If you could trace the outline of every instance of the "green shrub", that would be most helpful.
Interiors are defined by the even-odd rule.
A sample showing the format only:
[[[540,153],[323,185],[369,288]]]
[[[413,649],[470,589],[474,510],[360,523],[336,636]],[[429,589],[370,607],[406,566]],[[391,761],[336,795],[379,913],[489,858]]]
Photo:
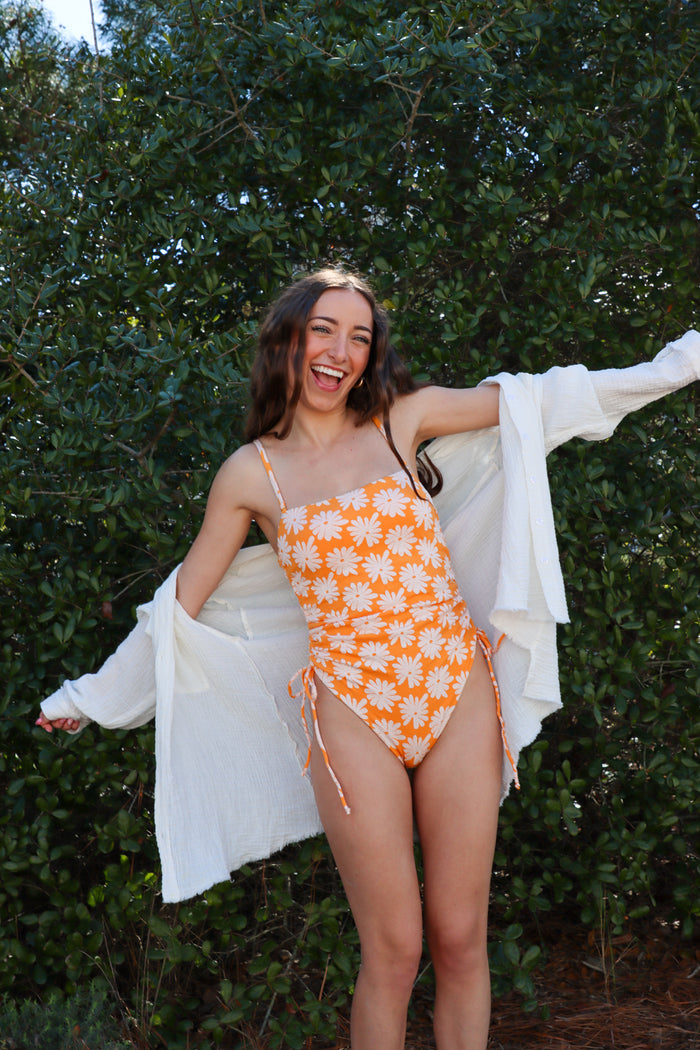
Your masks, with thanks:
[[[51,992],[42,1002],[28,1001],[17,1003],[4,996],[0,1002],[0,1050],[131,1050],[133,1044],[121,1037],[120,1026],[113,1016],[114,1005],[105,986],[94,983],[67,999]]]

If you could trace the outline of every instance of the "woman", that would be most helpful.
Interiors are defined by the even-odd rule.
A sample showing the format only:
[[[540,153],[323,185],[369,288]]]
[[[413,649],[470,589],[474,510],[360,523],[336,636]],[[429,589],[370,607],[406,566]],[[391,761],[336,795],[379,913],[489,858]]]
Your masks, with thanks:
[[[438,1049],[484,1050],[491,1008],[486,936],[488,894],[504,765],[512,765],[486,636],[473,625],[457,587],[428,491],[439,490],[439,473],[417,465],[417,449],[428,438],[493,428],[499,424],[499,385],[493,382],[473,389],[417,388],[389,346],[386,319],[366,284],[353,276],[329,269],[298,281],[274,305],[263,324],[252,379],[252,404],[246,443],[225,462],[213,482],[202,529],[177,574],[177,601],[191,619],[196,618],[235,558],[255,519],[274,549],[307,618],[311,661],[302,672],[302,700],[311,726],[309,764],[316,805],[346,890],[361,940],[361,966],[352,1007],[352,1049],[403,1047],[407,1007],[421,954],[424,925],[436,976],[435,1035]],[[414,818],[420,836],[424,867],[422,904],[413,853]],[[38,719],[43,727],[78,728],[77,719],[56,717],[50,709]],[[683,376],[644,392],[640,404],[694,377],[687,368]],[[543,594],[556,591],[543,576]]]

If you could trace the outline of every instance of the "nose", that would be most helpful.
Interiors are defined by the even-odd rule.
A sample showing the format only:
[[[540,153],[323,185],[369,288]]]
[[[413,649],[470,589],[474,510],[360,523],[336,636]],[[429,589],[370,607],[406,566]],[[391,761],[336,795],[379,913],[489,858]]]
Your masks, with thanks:
[[[335,337],[332,344],[329,348],[329,353],[333,360],[340,362],[348,358],[348,350],[350,343],[350,335],[342,332],[338,332]]]

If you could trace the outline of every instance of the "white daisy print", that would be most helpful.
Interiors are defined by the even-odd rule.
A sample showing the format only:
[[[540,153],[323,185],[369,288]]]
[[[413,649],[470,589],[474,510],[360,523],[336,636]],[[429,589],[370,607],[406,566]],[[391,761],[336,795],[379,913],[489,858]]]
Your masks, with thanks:
[[[403,566],[400,572],[400,581],[410,593],[420,593],[426,590],[428,582],[428,575],[424,567],[418,564],[409,564]]]
[[[438,567],[441,565],[443,558],[437,543],[432,539],[423,538],[418,541],[417,547],[420,560],[425,564],[429,564],[434,567]]]
[[[418,765],[422,761],[429,750],[431,745],[431,737],[425,738],[413,736],[407,739],[403,745],[403,752],[406,764],[410,766]]]
[[[348,613],[346,608],[340,608],[342,609],[330,610],[326,615],[326,621],[329,626],[334,627],[344,627],[348,621]]]
[[[352,509],[358,510],[366,506],[368,502],[368,497],[364,488],[359,488],[343,494],[336,498],[339,504],[344,510]]]
[[[421,631],[418,641],[418,646],[422,654],[429,659],[434,659],[440,655],[445,645],[445,640],[439,628],[435,627],[431,627]]]
[[[412,617],[417,622],[434,622],[434,606],[423,602],[412,604]]]
[[[278,545],[277,554],[280,565],[284,567],[291,565],[291,549],[289,541],[285,535],[280,535],[278,538]]]
[[[448,694],[450,685],[453,679],[447,668],[442,666],[430,670],[425,679],[425,689],[431,697],[438,699],[443,697]]]
[[[364,560],[363,567],[366,573],[373,582],[380,580],[383,585],[389,582],[396,576],[396,571],[388,551],[384,551],[380,554],[371,554]]]
[[[326,558],[326,564],[334,573],[345,576],[354,575],[358,574],[358,566],[361,560],[360,555],[351,547],[336,547],[333,551],[328,554]]]
[[[370,547],[378,543],[382,536],[382,526],[379,514],[375,513],[368,517],[360,517],[348,523],[347,530],[354,541],[357,545],[363,544]]]
[[[293,590],[298,597],[305,597],[308,595],[310,587],[310,580],[305,576],[303,572],[297,572],[292,575],[291,582]]]
[[[369,681],[366,686],[366,693],[369,703],[374,707],[380,710],[391,710],[399,698],[399,695],[393,683],[379,678],[374,678]]]
[[[333,574],[328,574],[327,576],[316,579],[313,584],[312,588],[317,601],[320,603],[328,603],[335,602],[339,596],[339,586]]]
[[[337,539],[342,535],[343,527],[345,520],[343,514],[338,510],[326,510],[318,513],[313,516],[310,522],[310,528],[314,535],[323,540]]]
[[[379,614],[373,614],[369,616],[359,616],[354,619],[354,625],[360,636],[375,636],[384,632],[384,620]]]
[[[466,643],[464,636],[460,635],[454,635],[447,638],[445,646],[445,657],[450,662],[461,662],[465,660],[469,652],[470,647]]]
[[[394,666],[397,679],[400,684],[407,683],[410,689],[416,686],[422,681],[423,672],[422,661],[419,656],[401,655],[395,662]]]
[[[372,725],[373,730],[382,738],[389,747],[396,747],[403,740],[405,735],[402,731],[399,723],[385,719],[376,719]]]
[[[433,591],[438,602],[448,602],[452,595],[452,586],[450,581],[446,575],[444,575],[433,578]]]
[[[401,588],[395,591],[387,591],[382,594],[377,596],[377,603],[381,611],[386,614],[397,614],[405,611],[408,603],[405,591]]]
[[[359,657],[371,670],[378,671],[385,671],[391,657],[391,651],[388,645],[384,643],[371,641],[363,643],[360,647],[359,652]]]
[[[324,617],[322,611],[318,605],[311,604],[307,604],[304,608],[305,617],[309,626],[316,623]]]
[[[425,529],[433,521],[438,517],[433,504],[429,499],[422,499],[414,503],[413,510],[414,516],[417,523],[421,528]]]
[[[462,670],[454,677],[453,688],[456,696],[460,696],[467,682],[469,675],[469,670]]]
[[[402,525],[394,527],[387,532],[386,539],[386,543],[389,550],[395,555],[403,556],[410,553],[416,542],[416,537],[413,527],[406,525]]]
[[[315,541],[312,537],[307,540],[300,540],[295,543],[293,549],[293,558],[295,563],[303,570],[315,572],[320,568],[321,562],[321,556]]]
[[[446,628],[454,627],[460,620],[452,608],[447,605],[443,604],[438,607],[437,620],[441,627]]]
[[[404,516],[406,504],[409,502],[409,497],[393,488],[390,488],[382,490],[376,494],[373,499],[374,506],[381,516]]]
[[[387,633],[389,640],[392,645],[400,644],[403,649],[414,644],[415,640],[415,630],[412,623],[399,620],[395,620],[387,625]]]
[[[372,589],[368,583],[364,582],[351,583],[344,591],[343,595],[346,605],[354,611],[366,611],[372,608],[373,593]]]
[[[446,726],[452,712],[453,708],[443,706],[436,710],[432,715],[430,721],[430,727],[434,737],[437,739]]]
[[[327,638],[330,648],[336,652],[344,654],[354,653],[356,646],[356,635],[352,632],[348,634],[329,634]]]
[[[367,707],[367,700],[363,697],[355,697],[351,695],[345,695],[341,698],[345,704],[365,721],[367,721],[367,716],[368,712]]]
[[[410,722],[414,728],[419,728],[426,723],[428,715],[428,702],[426,698],[409,695],[408,698],[401,701],[400,706],[403,724],[407,726]]]
[[[339,661],[335,664],[335,672],[338,677],[344,679],[348,687],[352,688],[360,686],[362,682],[362,671],[359,667]]]
[[[292,532],[298,532],[305,527],[307,519],[308,508],[303,505],[298,507],[290,508],[285,511],[283,515],[287,529]]]

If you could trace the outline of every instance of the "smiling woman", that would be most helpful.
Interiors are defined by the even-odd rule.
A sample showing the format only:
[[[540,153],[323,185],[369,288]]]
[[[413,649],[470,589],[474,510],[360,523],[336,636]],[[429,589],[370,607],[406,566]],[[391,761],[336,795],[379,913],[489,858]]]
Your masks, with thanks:
[[[248,859],[323,824],[360,934],[361,962],[352,1005],[352,1050],[401,1050],[405,1041],[407,1009],[426,936],[437,980],[434,1025],[439,1050],[485,1050],[491,1013],[486,919],[500,799],[517,777],[517,752],[535,737],[543,716],[560,705],[556,675],[556,622],[567,618],[546,476],[545,453],[576,434],[606,438],[626,411],[684,385],[700,374],[700,336],[690,332],[647,365],[595,374],[578,365],[537,377],[500,375],[468,390],[418,386],[389,343],[387,319],[364,280],[338,270],[324,270],[298,280],[274,303],[261,326],[246,443],[223,463],[212,486],[202,527],[188,554],[154,601],[151,624],[139,635],[141,651],[153,641],[157,728],[156,814],[169,900],[206,888]],[[248,590],[222,593],[251,552],[239,552],[254,518],[268,539],[283,573],[272,598],[248,578]],[[48,729],[91,709],[50,699],[38,722]],[[305,731],[315,810],[292,776]],[[298,626],[278,625],[288,594],[304,614],[305,628],[300,645],[288,645]],[[132,704],[131,663],[126,654],[111,665],[117,694]],[[449,434],[433,451],[445,474],[419,466],[418,448],[426,438]],[[422,844],[423,878],[419,885],[414,852],[414,820]],[[226,618],[236,622],[231,647]],[[101,691],[97,674],[87,692]]]

